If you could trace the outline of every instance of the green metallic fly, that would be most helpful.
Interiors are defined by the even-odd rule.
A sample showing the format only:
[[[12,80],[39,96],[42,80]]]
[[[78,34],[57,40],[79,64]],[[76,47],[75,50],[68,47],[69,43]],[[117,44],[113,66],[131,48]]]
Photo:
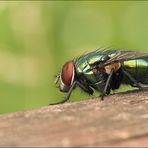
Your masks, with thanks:
[[[67,92],[67,94],[64,99],[59,102],[51,104],[50,105],[60,104],[66,102],[70,97],[73,90],[76,86],[78,86],[85,92],[92,95],[94,93],[94,89],[100,92],[101,94],[101,100],[103,100],[104,96],[109,95],[111,90],[114,90],[119,88],[121,84],[123,84],[130,85],[134,87],[139,87],[137,88],[141,89],[145,88],[141,86],[140,83],[144,84],[148,84],[148,54],[141,53],[133,51],[118,50],[104,49],[98,49],[94,51],[93,51],[71,61],[65,63],[59,75],[58,75],[55,83],[58,84],[59,90],[63,92]]]

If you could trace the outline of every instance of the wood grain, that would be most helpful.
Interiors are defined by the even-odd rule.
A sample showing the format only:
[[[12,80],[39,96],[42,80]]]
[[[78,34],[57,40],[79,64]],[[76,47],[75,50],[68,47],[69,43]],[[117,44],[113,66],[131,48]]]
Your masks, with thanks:
[[[148,91],[136,91],[127,93],[113,95],[105,98],[105,101],[101,101],[97,98],[79,102],[73,103],[66,103],[61,105],[49,106],[34,110],[27,111],[2,115],[0,117],[0,146],[18,147],[45,146],[51,147],[56,146],[65,147],[74,146],[72,147],[97,146],[148,146]]]

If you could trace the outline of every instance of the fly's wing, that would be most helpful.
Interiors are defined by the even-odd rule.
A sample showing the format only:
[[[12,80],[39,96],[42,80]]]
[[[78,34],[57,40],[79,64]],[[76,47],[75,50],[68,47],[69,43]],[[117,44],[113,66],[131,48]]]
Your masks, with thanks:
[[[96,54],[97,55],[102,55],[102,57],[105,57],[100,61],[95,61],[95,62],[91,64],[91,68],[93,69],[99,67],[97,68],[102,68],[106,66],[111,64],[125,61],[130,60],[138,59],[147,57],[148,59],[148,54],[143,53],[139,52],[132,51],[122,50],[118,50],[106,48],[98,48],[97,50],[87,53],[84,54],[78,58],[77,59],[85,58],[86,57],[92,54],[92,55]]]
[[[102,48],[97,48],[97,49],[91,52],[85,52],[80,56],[75,59],[74,60],[74,61],[79,59],[82,58],[89,56],[87,55],[95,54],[107,54],[109,52],[109,54],[113,52],[114,51],[116,50],[112,50],[108,47],[103,48],[101,47]],[[106,52],[107,52],[107,53],[106,53]]]
[[[124,61],[138,59],[148,57],[148,54],[138,52],[132,51],[117,50],[116,49],[116,53],[101,65],[101,67],[104,67],[111,64],[119,62],[123,62]]]

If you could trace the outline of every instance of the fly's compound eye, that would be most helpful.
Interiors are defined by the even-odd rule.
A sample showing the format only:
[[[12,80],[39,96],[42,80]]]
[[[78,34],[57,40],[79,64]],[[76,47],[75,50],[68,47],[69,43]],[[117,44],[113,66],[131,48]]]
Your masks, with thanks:
[[[67,62],[63,67],[61,74],[61,79],[64,84],[64,85],[69,86],[71,86],[72,82],[73,84],[74,76],[74,67],[73,62]]]

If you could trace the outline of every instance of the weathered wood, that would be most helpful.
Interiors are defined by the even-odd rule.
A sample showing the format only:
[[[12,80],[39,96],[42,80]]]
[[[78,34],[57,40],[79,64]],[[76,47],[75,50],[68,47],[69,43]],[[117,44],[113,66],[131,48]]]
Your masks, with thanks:
[[[50,106],[39,109],[16,113],[6,114],[0,116],[0,147],[7,146],[15,147],[22,146],[20,147],[33,146],[86,146],[148,146],[148,91],[140,92],[134,92],[126,94],[119,94],[110,96],[105,98],[105,101],[99,101],[99,99],[93,99],[79,102],[75,103],[66,103],[62,105]]]

